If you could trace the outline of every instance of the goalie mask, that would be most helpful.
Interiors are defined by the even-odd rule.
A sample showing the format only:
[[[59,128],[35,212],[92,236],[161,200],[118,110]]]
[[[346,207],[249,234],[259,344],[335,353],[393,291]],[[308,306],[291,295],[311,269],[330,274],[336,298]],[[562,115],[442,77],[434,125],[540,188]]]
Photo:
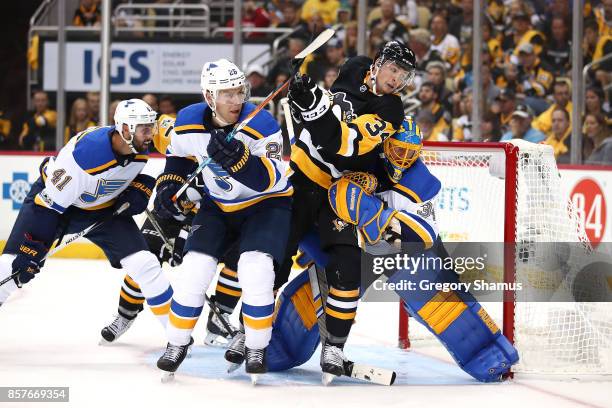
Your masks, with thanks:
[[[214,115],[222,124],[227,125],[231,124],[219,117],[217,110],[217,104],[242,104],[247,101],[250,95],[250,86],[243,72],[234,64],[226,59],[218,59],[220,60],[205,63],[202,70],[201,77],[201,89],[205,100],[211,109]]]
[[[410,84],[411,84],[415,76],[416,62],[416,58],[413,51],[409,47],[398,41],[389,41],[384,46],[376,55],[373,63],[370,68],[370,77],[373,93],[380,96],[382,90],[377,89],[377,78],[382,70],[389,70],[389,76],[395,77],[397,84],[393,92],[398,92]]]
[[[419,157],[422,147],[423,139],[421,131],[418,125],[413,121],[411,117],[407,117],[403,122],[399,130],[384,141],[383,145],[385,160],[385,168],[392,181],[396,183],[399,182],[405,170],[409,168]]]
[[[122,101],[118,104],[114,114],[115,127],[125,142],[131,149],[134,154],[140,153],[147,150],[139,151],[134,144],[134,138],[138,135],[138,139],[149,136],[153,137],[157,132],[157,121],[156,123],[157,113],[147,103],[139,99],[132,99]],[[130,138],[126,138],[123,131],[123,125],[127,125]]]

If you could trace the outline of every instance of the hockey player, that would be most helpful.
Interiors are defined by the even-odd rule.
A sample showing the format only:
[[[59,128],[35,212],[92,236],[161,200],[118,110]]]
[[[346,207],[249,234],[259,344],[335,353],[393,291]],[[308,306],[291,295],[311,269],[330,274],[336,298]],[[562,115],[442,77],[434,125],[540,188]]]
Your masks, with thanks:
[[[304,129],[292,149],[291,166],[294,171],[291,180],[295,190],[291,234],[288,241],[285,259],[276,277],[276,288],[287,280],[292,263],[291,257],[296,251],[300,241],[316,224],[322,248],[330,256],[326,271],[329,287],[329,295],[325,315],[326,328],[329,334],[323,345],[321,355],[322,372],[340,376],[344,371],[342,364],[342,352],[355,316],[357,301],[360,295],[360,250],[357,237],[351,229],[334,214],[327,201],[328,189],[333,181],[341,177],[345,171],[367,171],[373,167],[378,158],[380,143],[399,129],[404,117],[403,108],[398,92],[410,83],[414,77],[415,57],[410,49],[398,42],[388,42],[373,61],[365,57],[357,57],[350,60],[343,67],[337,80],[332,87],[333,104],[322,89],[305,75],[290,85],[289,98],[293,113],[303,122]],[[319,129],[320,123],[337,123],[341,132],[323,132]],[[342,122],[338,122],[334,114],[339,115]]]
[[[148,250],[147,245],[132,216],[144,211],[151,195],[155,180],[141,172],[148,159],[147,152],[156,128],[156,114],[143,100],[132,99],[121,102],[117,107],[114,126],[89,128],[70,140],[55,157],[45,159],[40,166],[41,176],[33,185],[20,211],[0,260],[0,280],[17,272],[15,279],[0,287],[0,303],[5,301],[14,290],[33,279],[42,267],[47,253],[54,240],[62,235],[79,232],[96,222],[105,219],[125,203],[129,203],[128,209],[103,223],[85,236],[102,249],[113,267],[125,269],[130,279],[139,284],[150,308],[164,326],[167,320],[172,290],[156,259]]]
[[[279,126],[268,112],[260,111],[231,141],[226,138],[231,129],[256,108],[247,102],[248,86],[243,73],[231,62],[222,59],[204,64],[201,80],[201,86],[205,102],[192,105],[180,111],[177,117],[164,172],[158,177],[155,207],[160,216],[168,218],[180,214],[183,209],[178,199],[176,203],[171,199],[184,182],[193,163],[188,157],[196,157],[200,162],[209,157],[213,160],[202,172],[205,193],[185,246],[185,254],[177,278],[167,331],[168,343],[165,353],[158,361],[157,366],[167,373],[174,373],[186,356],[190,335],[202,311],[205,293],[215,273],[218,261],[228,244],[239,238],[239,256],[237,274],[242,288],[243,316],[245,329],[246,371],[255,379],[258,374],[266,372],[265,350],[270,339],[274,301],[273,295],[274,265],[283,259],[289,228],[292,187],[286,176],[287,167],[280,157],[282,142]]]
[[[151,214],[166,239],[164,239],[148,217],[144,221],[141,230],[150,250],[157,258],[161,266],[165,262],[174,267],[179,266],[182,262],[184,244],[190,230],[192,221],[197,209],[195,208],[186,215],[182,214],[176,218],[162,219],[153,212]],[[101,330],[101,335],[106,343],[114,342],[129,329],[137,316],[143,309],[144,297],[138,285],[126,274],[122,283],[119,296],[117,314],[112,322]],[[237,247],[233,245],[223,259],[225,265],[220,274],[215,293],[211,298],[232,330],[237,331],[229,322],[229,316],[233,311],[237,304],[241,295],[241,289],[236,275],[237,253]],[[226,346],[231,337],[231,333],[227,330],[216,315],[210,311],[206,328],[205,344],[213,346]],[[161,115],[157,122],[157,132],[153,138],[153,144],[157,151],[165,153],[170,142],[170,134],[175,125],[175,118],[168,115]],[[195,184],[201,183],[201,179],[197,179]]]

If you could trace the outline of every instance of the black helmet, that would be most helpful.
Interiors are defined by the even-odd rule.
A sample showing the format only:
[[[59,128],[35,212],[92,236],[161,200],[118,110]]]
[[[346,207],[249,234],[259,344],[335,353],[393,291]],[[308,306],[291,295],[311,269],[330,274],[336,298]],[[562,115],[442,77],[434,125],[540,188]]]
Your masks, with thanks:
[[[410,72],[416,69],[416,59],[413,51],[404,44],[398,41],[389,41],[384,46],[376,55],[375,60],[380,66],[386,61],[392,61],[394,62],[403,69]]]

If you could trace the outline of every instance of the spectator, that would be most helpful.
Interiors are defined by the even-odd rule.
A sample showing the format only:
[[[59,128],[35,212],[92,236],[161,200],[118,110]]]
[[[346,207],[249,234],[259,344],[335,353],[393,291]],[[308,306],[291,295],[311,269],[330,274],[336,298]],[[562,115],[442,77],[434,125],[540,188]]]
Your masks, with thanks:
[[[502,42],[502,47],[504,51],[510,53],[511,51],[514,55],[518,55],[520,46],[528,44],[532,45],[534,51],[536,55],[540,55],[544,42],[544,37],[539,31],[532,29],[529,15],[525,11],[520,11],[512,15],[512,28],[511,33],[505,36]]]
[[[409,47],[415,52],[417,71],[425,71],[428,64],[432,61],[442,61],[442,58],[439,52],[430,48],[431,42],[431,35],[429,31],[423,28],[419,28],[410,31],[410,36]]]
[[[444,106],[445,110],[450,110],[451,107],[450,102],[451,92],[447,85],[446,76],[446,69],[445,64],[441,61],[433,61],[428,63],[426,67],[426,82],[430,82],[434,84],[437,92],[439,96],[439,100]]]
[[[252,64],[247,67],[246,72],[247,79],[250,84],[250,92],[251,96],[258,97],[266,97],[272,91],[271,87],[267,85],[265,76],[263,72],[263,68],[257,64]]]
[[[464,91],[462,101],[460,102],[462,115],[458,118],[452,120],[452,141],[463,141],[467,142],[472,140],[472,124],[471,120],[473,99],[472,90],[468,88]]]
[[[306,24],[294,33],[294,36],[302,37],[306,42],[311,38],[316,38],[322,31],[326,29],[326,25],[320,13],[314,13],[306,20]]]
[[[542,68],[539,59],[535,53],[533,45],[529,43],[524,43],[518,47],[520,65],[520,74],[519,81],[526,97],[525,102],[534,110],[539,114],[549,107],[544,98],[547,94],[554,79],[551,73]]]
[[[324,75],[323,81],[323,85],[324,89],[329,90],[337,78],[339,74],[339,69],[336,67],[328,67]]]
[[[11,141],[10,139],[11,133],[12,123],[9,117],[6,115],[4,111],[0,110],[0,150],[8,149]]]
[[[97,124],[100,122],[99,114],[100,112],[100,93],[91,91],[86,93],[86,97],[88,108],[88,113],[90,120]],[[114,122],[109,122],[112,123]]]
[[[146,102],[154,111],[159,112],[158,99],[155,95],[151,93],[147,93],[142,96],[142,100]]]
[[[289,0],[282,8],[281,20],[277,26],[277,27],[282,28],[294,28],[300,26],[304,26],[307,24],[300,18],[299,7],[293,2]]]
[[[49,108],[49,102],[47,93],[43,91],[36,91],[33,95],[34,112],[30,113],[28,118],[23,125],[19,140],[19,146],[27,150],[42,151],[56,149],[55,137],[57,113]]]
[[[287,48],[286,55],[278,60],[270,70],[268,74],[268,78],[269,82],[274,82],[280,72],[293,72],[293,68],[291,63],[294,57],[302,51],[306,46],[306,41],[303,37],[299,36],[293,36],[289,38]]]
[[[472,37],[473,21],[473,0],[461,0],[458,12],[453,14],[450,18],[449,23],[449,32],[459,40],[463,44],[471,41]]]
[[[595,8],[594,13],[598,26],[598,32],[600,36],[612,35],[612,0],[602,0],[599,7]]]
[[[439,95],[434,84],[430,82],[424,82],[421,86],[418,94],[418,98],[421,102],[421,110],[425,110],[433,115],[433,126],[431,136],[433,141],[449,141],[450,125],[450,115],[438,101]]]
[[[110,105],[108,115],[109,115],[107,124],[108,123],[111,124],[114,124],[114,115],[118,104],[122,101],[117,99],[118,100],[113,100]]]
[[[600,87],[591,86],[586,89],[585,94],[585,113],[602,114],[607,117],[608,121],[610,121],[610,112],[606,103],[603,91]]]
[[[585,164],[603,165],[612,165],[612,135],[606,121],[606,118],[600,114],[587,114],[584,121],[584,130],[586,137],[592,141],[594,147],[589,157],[586,159]]]
[[[306,65],[306,73],[316,82],[324,81],[324,76],[327,69],[333,67],[339,69],[344,63],[346,59],[344,52],[343,44],[341,40],[337,38],[333,38],[328,41],[322,56],[313,59]]]
[[[571,46],[571,41],[569,40],[568,33],[569,22],[565,21],[563,17],[557,16],[552,18],[551,25],[551,36],[545,45],[541,55],[543,68],[550,72],[555,76],[563,76],[570,70],[571,66],[570,54]]]
[[[358,55],[357,54],[358,29],[356,21],[351,21],[345,25],[344,50],[345,55],[348,59]]]
[[[159,111],[158,111],[160,115],[167,115],[176,118],[176,114],[177,114],[175,105],[174,101],[171,96],[167,95],[162,95],[159,100]]]
[[[499,121],[495,114],[488,110],[484,115],[481,122],[481,137],[482,141],[487,142],[497,142],[500,140],[502,133],[499,125]]]
[[[448,32],[448,26],[446,18],[439,14],[433,16],[430,24],[430,28],[432,35],[432,43],[430,48],[438,52],[447,65],[447,70],[452,77],[459,70],[460,49],[460,45],[456,37],[449,33]]]
[[[531,126],[533,116],[531,108],[525,104],[519,104],[513,113],[510,122],[510,131],[503,135],[500,141],[508,141],[512,139],[522,139],[534,143],[539,143],[545,140],[545,135]]]
[[[309,21],[313,15],[319,14],[322,19],[324,24],[333,24],[335,21],[337,15],[337,11],[340,6],[340,2],[337,0],[306,0],[303,5],[302,8],[301,18],[306,21]]]
[[[372,21],[370,25],[370,36],[372,45],[378,49],[389,41],[398,41],[408,45],[409,39],[408,31],[402,23],[396,19],[394,10],[395,0],[381,0],[380,3],[381,13],[381,17]]]
[[[490,56],[492,60],[492,65],[495,69],[499,69],[503,67],[503,50],[494,27],[489,19],[485,18],[483,21],[482,30],[482,37],[485,48],[487,52]]]
[[[583,42],[582,46],[585,66],[593,61],[593,56],[597,47],[599,38],[598,33],[598,26],[597,22],[593,19],[587,19],[584,24]]]
[[[570,127],[571,125],[571,111],[572,113],[571,93],[569,80],[565,79],[566,80],[557,80],[553,86],[553,94],[554,104],[544,112],[541,114],[533,121],[532,126],[536,129],[546,134],[546,133],[550,132],[552,125],[552,114],[555,109],[562,108],[566,110],[570,118]]]
[[[516,109],[516,95],[513,89],[509,88],[501,90],[496,100],[498,102],[492,105],[492,112],[498,115],[498,120],[501,132],[503,134],[507,133],[510,129],[510,122],[513,113]]]
[[[550,145],[553,147],[555,158],[558,163],[563,163],[565,164],[570,162],[570,154],[571,140],[570,136],[571,132],[570,120],[570,116],[566,110],[560,107],[556,107],[552,112],[551,116],[552,118],[552,126],[550,131],[547,135],[547,137],[543,143]]]
[[[448,128],[444,129],[439,129],[436,125],[436,120],[434,114],[428,109],[421,109],[416,116],[416,120],[422,132],[424,141],[448,141]]]
[[[72,23],[72,25],[77,26],[96,26],[100,25],[101,17],[101,11],[96,0],[80,0],[78,9],[75,11]]]
[[[519,81],[520,70],[517,64],[511,61],[509,61],[504,64],[503,74],[497,77],[496,82],[496,86],[501,89],[512,89],[516,93],[522,93],[523,88]]]
[[[264,28],[270,26],[270,18],[266,10],[262,7],[258,7],[254,0],[248,0],[242,3],[242,16],[241,27],[251,27]],[[245,32],[243,37],[248,39],[265,38],[268,34],[260,32]],[[226,27],[233,27],[235,22],[231,19],[226,25]],[[232,38],[234,33],[229,32],[225,34],[226,38]]]
[[[64,144],[68,143],[68,140],[80,132],[88,128],[97,125],[88,118],[87,101],[83,98],[78,98],[73,102],[67,125],[65,129]]]

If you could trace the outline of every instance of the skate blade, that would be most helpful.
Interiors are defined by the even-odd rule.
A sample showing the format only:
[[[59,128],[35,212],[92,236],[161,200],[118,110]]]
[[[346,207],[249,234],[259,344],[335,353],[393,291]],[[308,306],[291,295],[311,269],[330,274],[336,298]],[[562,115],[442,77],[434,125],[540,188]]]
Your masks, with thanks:
[[[323,372],[325,373],[322,373],[322,384],[325,386],[331,385],[332,381],[337,377],[333,374],[327,373]]]
[[[102,337],[99,341],[98,344],[100,346],[107,346],[113,343],[107,340]]]
[[[227,348],[229,344],[229,341],[223,337],[210,333],[208,334],[207,334],[204,340],[204,344],[211,347],[223,348]]]
[[[173,372],[167,372],[162,370],[161,382],[165,384],[165,383],[169,383],[174,381],[175,377],[175,373]]]
[[[251,385],[254,386],[258,383],[260,375],[261,374],[250,374]]]
[[[241,367],[242,363],[238,364],[239,363],[233,363],[229,362],[228,365],[227,372],[228,374],[233,372],[237,370],[237,369]]]

